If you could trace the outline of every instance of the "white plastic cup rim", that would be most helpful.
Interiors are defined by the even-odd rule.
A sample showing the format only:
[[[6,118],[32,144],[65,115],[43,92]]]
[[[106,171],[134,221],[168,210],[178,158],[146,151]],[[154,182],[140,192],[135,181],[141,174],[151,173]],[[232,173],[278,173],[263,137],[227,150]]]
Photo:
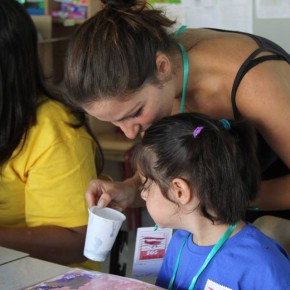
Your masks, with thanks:
[[[98,208],[97,206],[93,206],[88,209],[90,215],[90,213],[96,215],[100,218],[104,219],[108,219],[116,221],[122,221],[122,222],[126,220],[126,216],[121,212],[111,208],[106,207],[104,208]],[[93,212],[96,211],[98,212]]]

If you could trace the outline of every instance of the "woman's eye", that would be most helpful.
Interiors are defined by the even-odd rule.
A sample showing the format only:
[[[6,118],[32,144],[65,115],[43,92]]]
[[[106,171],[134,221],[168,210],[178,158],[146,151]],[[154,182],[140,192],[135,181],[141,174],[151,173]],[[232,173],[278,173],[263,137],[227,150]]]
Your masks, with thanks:
[[[138,109],[134,115],[133,114],[131,118],[136,118],[140,116],[142,112],[142,109],[144,108],[139,108],[141,109]]]

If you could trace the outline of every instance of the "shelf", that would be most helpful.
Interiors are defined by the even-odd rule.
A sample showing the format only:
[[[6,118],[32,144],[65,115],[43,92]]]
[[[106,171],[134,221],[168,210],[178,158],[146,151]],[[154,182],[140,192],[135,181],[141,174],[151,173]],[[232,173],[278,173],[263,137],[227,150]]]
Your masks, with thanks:
[[[69,41],[70,39],[70,37],[54,37],[56,38],[52,38],[40,40],[39,39],[38,44],[43,44],[52,43],[64,41]]]
[[[87,20],[85,19],[63,19],[53,18],[52,21],[53,23],[58,24],[62,24],[62,25],[67,27],[70,26],[79,25],[85,22]]]
[[[31,13],[31,17],[37,29],[39,37],[39,53],[41,62],[45,75],[49,77],[53,83],[58,84],[63,81],[65,55],[69,40],[79,25],[83,23],[101,9],[101,1],[97,0],[88,0],[85,2],[78,1],[81,7],[78,11],[82,10],[86,12],[85,14],[75,18],[55,17],[54,18],[53,11],[60,11],[62,3],[55,0],[17,0],[26,8],[44,8],[44,12],[35,14]]]
[[[57,0],[47,0],[51,2],[49,2],[49,12],[51,16],[52,14],[53,19],[53,23],[59,24],[63,24],[63,26],[70,26],[79,25],[86,21],[86,20],[92,16],[98,11],[100,10],[101,6],[100,1],[94,0],[81,1],[81,0],[77,1]]]
[[[124,162],[125,158],[125,154],[134,146],[135,142],[134,140],[129,140],[131,139],[126,138],[124,134],[119,132],[111,132],[109,133],[99,133],[97,136],[99,142],[104,154],[105,159],[109,160],[114,161]]]
[[[54,2],[65,3],[71,3],[75,5],[83,6],[87,6],[89,5],[89,1],[80,1],[64,0],[54,0]]]

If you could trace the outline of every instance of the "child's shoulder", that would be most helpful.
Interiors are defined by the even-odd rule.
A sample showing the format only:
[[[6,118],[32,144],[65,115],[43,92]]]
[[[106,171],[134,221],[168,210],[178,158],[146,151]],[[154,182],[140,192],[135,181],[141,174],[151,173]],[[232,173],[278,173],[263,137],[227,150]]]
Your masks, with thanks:
[[[244,229],[242,229],[240,233],[239,233],[241,237],[249,240],[249,242],[252,242],[255,246],[264,245],[272,245],[280,247],[282,246],[276,241],[270,237],[266,235],[255,226],[254,225],[249,223],[249,224],[246,225]]]
[[[283,248],[281,244],[266,235],[253,225],[249,223],[245,228],[241,230],[233,241],[239,247],[243,248],[246,252],[250,253],[255,256],[258,261],[260,259],[265,261],[265,259],[270,261],[277,260],[283,260],[290,265],[290,260],[287,251]]]

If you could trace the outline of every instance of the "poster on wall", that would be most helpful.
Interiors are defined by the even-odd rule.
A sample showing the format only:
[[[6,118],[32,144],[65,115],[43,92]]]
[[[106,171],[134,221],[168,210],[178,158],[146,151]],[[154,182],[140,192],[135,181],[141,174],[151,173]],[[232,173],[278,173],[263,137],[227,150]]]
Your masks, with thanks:
[[[256,6],[255,4],[256,16],[258,18],[290,18],[290,1],[288,0],[255,0]]]
[[[197,28],[206,27],[242,31],[252,33],[253,31],[253,0],[181,0],[180,2],[176,2],[173,0],[151,0],[152,6],[156,8],[164,10],[168,17],[177,21],[176,27],[180,27],[182,25],[186,25],[190,28]]]

